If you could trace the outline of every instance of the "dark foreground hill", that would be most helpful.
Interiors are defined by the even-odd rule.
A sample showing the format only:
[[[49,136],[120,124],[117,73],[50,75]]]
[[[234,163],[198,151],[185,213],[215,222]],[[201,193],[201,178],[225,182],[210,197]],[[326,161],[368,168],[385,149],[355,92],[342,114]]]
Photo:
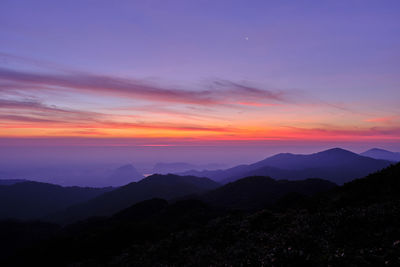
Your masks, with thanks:
[[[327,191],[337,185],[326,180],[316,179],[310,179],[297,181],[277,180],[268,177],[256,176],[241,179],[223,186],[205,194],[201,199],[207,203],[213,204],[215,206],[238,209],[249,209],[251,210],[270,207],[278,200],[290,193],[296,193],[305,196],[311,196],[317,193]]]
[[[29,180],[21,179],[0,179],[0,185],[12,185],[14,184],[23,182],[27,182]]]
[[[299,180],[310,178],[319,178],[328,180],[338,184],[350,181],[356,178],[360,178],[386,167],[390,165],[392,162],[384,160],[370,158],[339,148],[335,148],[329,150],[307,155],[302,155],[287,153],[281,153],[250,165],[240,165],[226,170],[206,171],[192,171],[186,172],[183,174],[205,177],[224,183],[227,183],[244,177],[253,176],[268,176],[277,179]]]
[[[181,197],[186,195],[203,193],[210,190],[217,188],[219,184],[209,179],[190,176],[166,175],[152,175],[138,182],[134,182],[118,188],[110,192],[101,195],[84,203],[81,203],[47,217],[47,219],[62,223],[68,223],[87,218],[91,216],[109,216],[138,202],[153,198],[171,199]]]
[[[0,219],[10,218],[26,220],[38,219],[48,214],[80,202],[88,200],[113,189],[111,188],[94,188],[72,187],[64,187],[57,185],[31,181],[25,182],[17,180],[18,181],[10,185],[0,185]]]
[[[32,225],[30,229],[35,229],[34,233],[41,232],[48,238],[40,243],[15,252],[14,256],[3,257],[2,266],[36,265],[41,266],[400,266],[400,163],[369,176],[335,188],[326,193],[312,197],[301,203],[295,199],[287,200],[284,208],[274,209],[260,209],[254,212],[224,210],[213,207],[198,200],[186,200],[168,204],[165,200],[155,199],[138,203],[108,218],[93,218],[87,221],[70,225],[59,230],[54,225]],[[4,236],[9,238],[18,236],[18,231]]]

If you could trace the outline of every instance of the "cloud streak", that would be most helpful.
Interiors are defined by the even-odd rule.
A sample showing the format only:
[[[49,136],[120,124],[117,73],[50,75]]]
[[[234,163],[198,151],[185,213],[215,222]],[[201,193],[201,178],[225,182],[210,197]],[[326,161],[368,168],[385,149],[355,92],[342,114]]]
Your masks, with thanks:
[[[37,101],[26,100],[22,101],[16,100],[0,99],[0,111],[3,116],[8,113],[12,113],[13,114],[17,113],[35,115],[43,118],[44,122],[47,118],[51,118],[50,121],[57,122],[74,120],[75,121],[86,121],[106,117],[106,114],[101,114],[103,113],[85,111],[81,110],[67,109],[60,108],[56,106],[49,106]]]
[[[237,83],[226,81],[214,81],[211,85],[208,90],[186,90],[159,86],[132,79],[125,79],[117,77],[74,72],[58,74],[26,72],[0,68],[0,81],[12,85],[0,87],[0,90],[7,91],[12,91],[15,85],[17,89],[25,87],[26,90],[36,90],[54,88],[60,87],[76,91],[81,91],[87,93],[125,97],[155,101],[205,105],[219,105],[236,103],[237,101],[245,102],[249,101],[263,103],[268,102],[285,102],[287,93],[283,91],[261,89]]]
[[[224,140],[292,140],[356,139],[393,138],[400,134],[396,127],[373,128],[363,127],[373,125],[396,126],[392,117],[370,117],[353,128],[348,127],[331,114],[333,109],[352,114],[356,112],[343,105],[329,103],[321,100],[311,101],[308,95],[306,100],[299,90],[266,89],[243,82],[215,79],[202,84],[201,88],[184,89],[180,87],[112,76],[73,71],[57,67],[53,68],[45,66],[37,72],[0,67],[0,92],[5,96],[0,101],[0,128],[5,129],[0,136],[105,136],[115,138],[122,137],[143,138],[166,137]],[[334,126],[321,126],[321,117],[325,121],[330,118]],[[55,99],[58,105],[46,105]],[[34,62],[36,66],[42,67],[40,62]],[[76,101],[75,105],[71,106],[71,101]],[[357,124],[358,118],[351,121]],[[291,128],[284,127],[291,124]]]
[[[0,120],[5,121],[17,122],[30,123],[56,123],[59,121],[48,119],[31,117],[27,116],[15,115],[0,115]],[[3,127],[7,127],[3,122],[2,128]],[[8,125],[8,129],[14,126]],[[22,125],[18,125],[19,128]]]
[[[27,128],[32,127],[58,128],[62,127],[71,128],[109,129],[138,129],[184,131],[199,132],[228,132],[232,130],[222,127],[211,127],[180,123],[152,122],[122,122],[118,120],[118,116],[114,116],[107,114],[74,110],[63,109],[55,106],[48,106],[36,101],[21,101],[0,99],[0,120],[4,122],[0,125],[4,128]],[[94,133],[100,131],[89,130]]]
[[[336,128],[332,126],[325,128],[310,128],[290,127],[286,127],[288,130],[282,131],[287,133],[286,135],[290,137],[296,137],[300,139],[309,139],[313,140],[324,139],[329,139],[336,140],[345,139],[357,141],[359,139],[387,139],[400,140],[400,127],[376,127],[354,128]]]

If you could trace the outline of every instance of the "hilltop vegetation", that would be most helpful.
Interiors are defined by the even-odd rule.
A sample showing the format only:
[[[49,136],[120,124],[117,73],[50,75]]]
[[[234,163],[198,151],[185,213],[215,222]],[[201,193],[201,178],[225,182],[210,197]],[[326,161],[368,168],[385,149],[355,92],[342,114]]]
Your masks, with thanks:
[[[274,203],[286,203],[270,209],[243,210],[234,210],[217,207],[198,200],[182,200],[171,204],[161,199],[154,199],[138,203],[110,217],[96,218],[70,225],[59,230],[56,237],[49,238],[41,243],[19,252],[16,257],[10,258],[3,265],[28,264],[67,266],[184,266],[236,266],[240,265],[261,266],[399,266],[400,246],[400,163],[379,172],[320,194],[306,198],[299,202],[297,197],[286,197]],[[54,227],[49,227],[48,235],[53,234]]]

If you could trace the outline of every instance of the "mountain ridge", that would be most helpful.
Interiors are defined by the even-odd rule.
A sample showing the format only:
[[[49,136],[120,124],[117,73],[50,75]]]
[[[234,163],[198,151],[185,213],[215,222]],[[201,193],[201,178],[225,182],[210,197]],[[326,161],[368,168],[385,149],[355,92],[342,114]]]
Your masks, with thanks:
[[[388,160],[395,162],[399,162],[400,160],[400,152],[394,152],[387,150],[379,148],[373,148],[359,154],[362,155],[377,159],[381,159]]]
[[[161,199],[152,199],[141,202],[107,218],[94,218],[68,226],[57,231],[54,236],[54,226],[28,225],[47,236],[50,242],[40,242],[36,236],[36,247],[21,251],[14,256],[7,259],[5,266],[22,266],[34,263],[46,263],[50,266],[68,266],[72,265],[95,266],[99,265],[128,266],[178,266],[182,265],[199,266],[234,266],[238,265],[269,266],[398,266],[400,251],[399,231],[400,223],[400,164],[396,164],[362,178],[309,198],[303,204],[294,199],[283,209],[262,209],[252,212],[218,210],[198,200],[188,200],[171,203]],[[262,180],[270,184],[271,178],[254,177],[241,182]],[[8,240],[15,240],[16,233],[8,234]]]
[[[39,219],[48,214],[80,202],[88,200],[101,194],[112,190],[112,187],[102,188],[78,187],[79,186],[65,187],[58,185],[32,181],[25,181],[9,185],[0,185],[0,218],[4,219],[9,218],[25,220]]]
[[[360,178],[390,165],[392,162],[383,160],[375,159],[359,155],[350,151],[339,148],[334,148],[311,154],[303,154],[281,153],[264,159],[255,163],[246,165],[239,165],[228,169],[212,171],[191,171],[182,173],[182,175],[190,175],[207,177],[225,184],[247,176],[269,176],[275,179],[279,179],[298,180],[310,178],[318,178],[325,179],[338,184],[342,184],[356,178]]]
[[[66,223],[84,219],[93,216],[106,216],[111,215],[132,205],[138,202],[154,198],[172,199],[188,195],[201,193],[219,187],[218,183],[207,178],[203,178],[192,176],[180,176],[171,174],[167,175],[160,175],[156,174],[147,177],[137,182],[133,182],[101,195],[84,203],[80,203],[58,212],[46,218],[47,220]]]
[[[269,177],[261,176],[253,176],[240,179],[222,186],[204,194],[200,199],[207,203],[227,208],[244,209],[257,209],[270,207],[273,205],[280,199],[288,194],[295,193],[308,197],[318,193],[327,191],[337,186],[337,185],[326,180],[318,179],[310,179],[293,181],[285,180],[275,180]]]

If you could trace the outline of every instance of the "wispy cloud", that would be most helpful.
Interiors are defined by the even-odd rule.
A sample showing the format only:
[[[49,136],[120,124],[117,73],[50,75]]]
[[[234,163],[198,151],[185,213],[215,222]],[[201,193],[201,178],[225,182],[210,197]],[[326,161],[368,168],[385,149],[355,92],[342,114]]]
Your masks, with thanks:
[[[258,98],[278,101],[282,102],[286,102],[288,100],[287,97],[289,93],[287,91],[279,90],[269,90],[257,88],[253,86],[225,80],[217,80],[213,82],[211,87],[217,90],[223,89],[230,93],[239,95],[244,96],[248,98]]]
[[[149,122],[127,123],[121,122],[103,121],[105,122],[100,122],[104,128],[123,129],[128,129],[130,128],[135,129],[136,128],[149,129],[169,130],[188,131],[215,132],[230,132],[235,130],[232,128],[218,127],[204,126],[200,126],[188,124],[165,123],[163,122]]]
[[[79,121],[89,121],[103,117],[106,117],[106,115],[101,113],[95,112],[62,108],[58,107],[54,105],[49,106],[42,103],[38,101],[26,100],[16,100],[0,99],[0,111],[3,116],[8,113],[16,114],[15,113],[35,115],[38,117],[43,117],[43,122],[47,119],[54,122],[59,121],[72,121],[70,120]]]
[[[0,119],[3,121],[2,126],[2,127],[6,127],[6,123],[5,125],[4,121],[18,122],[29,123],[54,123],[59,122],[51,119],[39,118],[29,116],[17,115],[4,115],[0,114]],[[16,127],[11,125],[10,125],[7,127]],[[18,125],[18,127],[21,127],[21,125]]]
[[[51,111],[52,112],[60,112],[65,113],[70,112],[70,111],[56,107],[57,106],[47,106],[42,103],[38,101],[33,101],[29,100],[23,101],[14,100],[0,99],[0,109],[6,109],[4,108],[15,109],[24,109],[42,111],[47,112]]]
[[[69,128],[89,128],[93,130],[85,130],[86,134],[100,132],[92,129],[136,129],[165,130],[207,132],[226,132],[234,130],[221,127],[215,127],[201,126],[193,124],[181,123],[173,123],[150,121],[142,122],[122,121],[118,116],[107,114],[77,110],[64,109],[54,106],[48,106],[36,101],[21,101],[0,99],[0,117],[2,127],[11,128],[39,127],[54,128],[64,127]]]
[[[160,86],[133,79],[126,79],[112,76],[98,75],[76,72],[63,73],[59,74],[49,73],[37,73],[0,68],[0,79],[3,83],[8,82],[9,86],[1,86],[0,90],[6,91],[10,91],[14,90],[13,83],[18,88],[25,88],[25,90],[47,90],[51,88],[61,87],[65,89],[95,94],[134,98],[155,101],[182,103],[205,105],[232,104],[239,102],[256,101],[263,103],[267,101],[278,102],[282,102],[286,101],[287,92],[280,90],[272,90],[262,89],[228,81],[215,81],[209,86],[205,86],[208,90],[186,90],[164,86]]]
[[[220,79],[209,80],[194,88],[187,88],[129,78],[80,72],[38,61],[32,61],[21,58],[10,57],[8,59],[35,66],[18,68],[11,64],[6,67],[0,67],[0,93],[3,93],[0,102],[0,127],[10,130],[2,132],[0,136],[14,135],[27,136],[34,132],[39,136],[76,136],[138,137],[149,136],[154,137],[205,138],[225,140],[247,140],[270,139],[301,140],[375,138],[395,138],[400,135],[399,129],[395,127],[396,120],[389,116],[382,117],[358,112],[354,107],[348,108],[345,103],[336,103],[315,99],[300,90],[286,90],[256,85],[246,82],[237,82]],[[346,125],[335,116],[339,112],[353,118],[346,121]],[[359,123],[358,127],[351,128],[349,122]],[[388,127],[368,128],[364,126],[381,125]],[[328,121],[333,125],[322,125],[321,120]],[[46,103],[58,103],[53,106]],[[293,126],[285,128],[283,124]],[[72,106],[70,101],[77,101]],[[367,119],[361,124],[363,117]]]
[[[387,116],[383,117],[374,117],[365,119],[366,122],[375,123],[383,123],[387,124],[392,123],[392,122],[397,120],[400,119],[400,116]]]
[[[346,139],[350,140],[367,139],[387,139],[400,140],[400,127],[361,127],[342,128],[331,126],[324,128],[311,128],[291,127],[287,127],[286,134],[289,137],[293,138],[293,137],[318,140],[321,139],[330,139],[335,140]]]

